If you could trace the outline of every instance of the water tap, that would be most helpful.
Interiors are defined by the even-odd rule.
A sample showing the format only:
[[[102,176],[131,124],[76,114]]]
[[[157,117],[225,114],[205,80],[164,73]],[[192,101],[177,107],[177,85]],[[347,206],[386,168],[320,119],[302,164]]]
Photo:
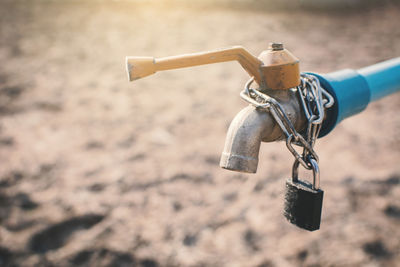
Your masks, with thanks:
[[[254,56],[241,46],[235,46],[211,51],[160,58],[148,57],[126,57],[128,77],[130,81],[145,77],[160,71],[208,64],[231,61],[237,61],[256,82],[259,90],[277,99],[298,132],[304,129],[305,120],[295,88],[300,84],[299,60],[280,43],[271,43],[268,48],[257,57]],[[283,138],[283,132],[269,113],[250,105],[237,114],[230,125],[226,139],[220,162],[220,167],[230,170],[242,172],[255,173],[258,165],[258,156],[261,142],[270,142]]]

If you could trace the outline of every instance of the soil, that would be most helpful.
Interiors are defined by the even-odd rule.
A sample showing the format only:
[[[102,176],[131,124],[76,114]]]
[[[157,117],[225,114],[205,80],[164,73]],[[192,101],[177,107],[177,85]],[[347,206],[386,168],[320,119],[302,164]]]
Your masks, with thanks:
[[[246,105],[238,94],[249,77],[236,62],[164,72],[129,84],[125,71],[125,56],[164,56],[201,51],[240,44],[257,56],[272,41],[280,41],[301,60],[301,71],[329,72],[345,68],[360,68],[400,55],[400,7],[392,3],[358,11],[254,10],[217,7],[199,7],[147,4],[143,2],[93,1],[82,3],[70,1],[1,1],[0,6],[0,166],[0,266],[329,266],[400,266],[400,94],[394,94],[370,104],[365,111],[342,122],[332,133],[318,141],[316,149],[320,157],[321,185],[325,192],[321,229],[314,232],[304,231],[288,223],[282,215],[285,181],[290,175],[293,158],[282,142],[262,144],[257,174],[243,174],[220,169],[219,160],[230,121]],[[305,179],[311,175],[304,171],[300,176]]]

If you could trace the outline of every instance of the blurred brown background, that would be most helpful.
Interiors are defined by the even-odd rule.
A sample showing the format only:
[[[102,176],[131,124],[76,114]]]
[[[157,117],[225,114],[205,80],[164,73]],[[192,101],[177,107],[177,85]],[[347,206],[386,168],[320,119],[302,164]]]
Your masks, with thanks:
[[[257,56],[272,41],[281,42],[300,59],[302,71],[328,72],[345,68],[359,68],[400,55],[400,5],[394,1],[368,1],[368,7],[360,1],[341,1],[338,6],[331,1],[206,1],[0,1],[0,266],[330,266],[400,266],[400,144],[399,93],[371,104],[365,112],[346,120],[317,144],[322,173],[321,184],[325,194],[321,230],[311,233],[297,228],[285,221],[282,212],[285,179],[290,175],[293,158],[283,143],[262,144],[258,172],[254,176],[219,169],[218,164],[230,120],[246,105],[238,95],[248,77],[237,63],[226,63],[165,72],[131,83],[127,81],[124,59],[126,55],[158,57],[199,51],[240,44]]]

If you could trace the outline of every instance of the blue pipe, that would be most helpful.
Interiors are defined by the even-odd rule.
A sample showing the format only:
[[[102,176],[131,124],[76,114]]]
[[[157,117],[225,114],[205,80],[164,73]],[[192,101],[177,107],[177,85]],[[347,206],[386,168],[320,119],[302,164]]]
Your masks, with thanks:
[[[366,80],[369,86],[371,93],[371,102],[379,99],[390,94],[394,93],[400,89],[400,57],[399,57],[378,64],[363,68],[358,70],[358,73],[363,76]]]
[[[329,109],[326,119],[324,121],[319,137],[322,137],[329,133],[336,125],[344,119],[363,111],[367,107],[369,103],[396,92],[400,90],[400,57],[357,70],[346,69],[326,74],[309,73],[318,77],[322,87],[328,91],[335,98],[335,103],[333,107]]]

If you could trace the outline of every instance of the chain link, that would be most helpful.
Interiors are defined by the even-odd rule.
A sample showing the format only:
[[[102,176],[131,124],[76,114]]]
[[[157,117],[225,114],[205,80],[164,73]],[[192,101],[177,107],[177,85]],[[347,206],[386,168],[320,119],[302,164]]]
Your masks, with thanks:
[[[305,168],[310,170],[318,167],[318,156],[313,148],[322,126],[322,122],[325,115],[325,109],[330,108],[334,103],[333,97],[325,90],[321,87],[318,79],[312,75],[303,73],[301,76],[301,83],[296,88],[299,95],[301,105],[307,121],[307,128],[303,134],[297,132],[281,104],[275,99],[263,93],[256,89],[250,87],[254,81],[254,77],[247,82],[244,89],[240,94],[243,99],[257,108],[266,110],[270,113],[283,132],[286,138],[286,146],[295,158],[295,162],[299,163]],[[304,149],[301,154],[294,148],[294,144]]]

